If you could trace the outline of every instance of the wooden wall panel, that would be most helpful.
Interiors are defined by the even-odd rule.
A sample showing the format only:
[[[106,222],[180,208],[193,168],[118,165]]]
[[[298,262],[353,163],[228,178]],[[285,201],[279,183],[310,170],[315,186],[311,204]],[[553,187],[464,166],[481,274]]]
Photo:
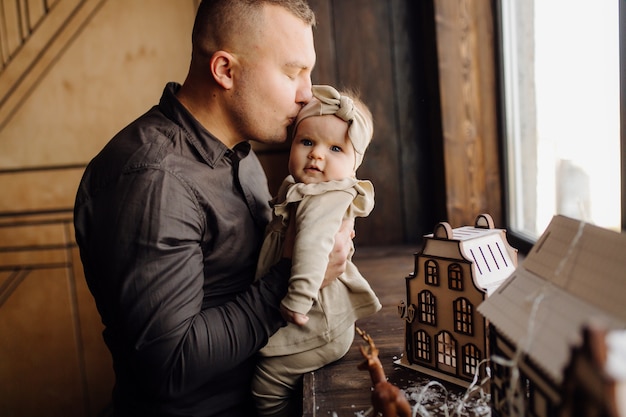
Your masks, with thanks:
[[[502,224],[501,211],[502,207],[497,133],[495,64],[493,22],[493,12],[491,2],[483,0],[463,0],[452,2],[445,0],[435,0],[435,18],[437,28],[442,121],[443,127],[448,221],[454,227],[473,224],[476,215],[485,212],[490,213],[496,224]]]
[[[113,382],[112,360],[102,338],[102,323],[85,282],[72,227],[72,209],[79,180],[87,163],[117,131],[157,102],[166,81],[183,81],[189,62],[191,29],[198,0],[133,0],[13,0],[0,2],[0,49],[3,55],[0,72],[0,273],[0,416],[98,416],[110,401]]]
[[[68,267],[59,267],[24,269],[18,272],[19,280],[10,293],[3,292],[0,308],[0,355],[0,375],[3,393],[0,397],[0,410],[3,415],[28,416],[84,416],[85,397],[79,341],[75,327],[77,319],[68,276]]]
[[[113,384],[112,362],[101,336],[103,327],[85,282],[74,238],[71,211],[63,213],[0,217],[0,335],[0,385],[4,388],[0,397],[0,415],[15,416],[96,416],[109,403]]]
[[[14,2],[14,7],[8,6],[8,2],[3,2],[8,13],[5,20],[1,21],[10,35],[5,47],[7,54],[3,62],[5,66],[0,73],[0,131],[20,106],[22,101],[76,34],[103,0],[59,0],[55,6],[47,10],[42,9],[43,3],[39,1],[39,7],[31,7],[23,2]],[[36,19],[36,23],[31,22]]]
[[[445,197],[445,180],[442,147],[441,117],[437,65],[436,34],[432,1],[416,1],[394,0],[393,5],[394,73],[400,153],[400,162],[401,172],[398,177],[401,184],[403,214],[405,219],[405,241],[421,243],[421,235],[432,233],[434,226],[446,218]]]
[[[13,54],[19,47],[23,40],[22,34],[20,28],[20,19],[16,1],[4,1],[0,3],[0,30],[2,30],[2,37],[0,37],[0,50],[2,59],[0,68],[3,68]]]
[[[38,169],[12,170],[0,171],[0,190],[2,190],[2,199],[0,199],[0,212],[4,215],[46,211],[65,210],[73,207],[75,195],[84,168],[82,165],[75,167],[42,167]]]
[[[372,111],[374,119],[374,137],[365,155],[364,161],[357,173],[358,178],[371,180],[374,184],[377,195],[375,208],[368,218],[357,222],[357,237],[366,242],[382,244],[392,244],[404,241],[404,227],[400,183],[399,139],[396,98],[394,86],[393,67],[394,46],[392,36],[391,3],[374,0],[343,0],[333,2],[334,28],[336,47],[336,64],[338,76],[337,85],[358,89],[362,98]]]
[[[338,80],[335,38],[334,23],[335,17],[333,7],[334,2],[331,0],[311,0],[309,3],[315,12],[317,23],[314,32],[314,39],[317,58],[316,64],[312,76],[312,80],[314,84],[321,84],[325,83],[335,86]]]
[[[196,4],[194,0],[174,2],[167,0],[138,0],[130,2],[119,0],[59,0],[37,30],[0,75],[0,170],[86,164],[116,132],[158,102],[163,88],[168,81],[183,81],[188,68],[191,48],[190,38]],[[53,22],[54,27],[43,33]],[[38,60],[32,59],[30,55],[39,56]]]

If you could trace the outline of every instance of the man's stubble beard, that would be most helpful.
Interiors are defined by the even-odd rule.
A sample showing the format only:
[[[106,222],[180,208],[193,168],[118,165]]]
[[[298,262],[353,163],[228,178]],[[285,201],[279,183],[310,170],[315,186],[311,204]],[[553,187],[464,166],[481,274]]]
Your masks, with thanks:
[[[260,129],[260,127],[265,127],[266,120],[257,120],[246,110],[255,106],[249,106],[247,102],[238,91],[233,95],[234,101],[237,104],[232,112],[232,118],[241,137],[241,139],[265,144],[274,145],[285,143],[288,138],[289,131],[287,127],[276,126],[276,128],[270,129],[268,126],[266,131]]]

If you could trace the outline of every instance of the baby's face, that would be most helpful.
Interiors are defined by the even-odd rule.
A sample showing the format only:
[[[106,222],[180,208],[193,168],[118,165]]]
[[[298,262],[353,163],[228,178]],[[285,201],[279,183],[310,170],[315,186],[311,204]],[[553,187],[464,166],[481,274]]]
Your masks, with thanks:
[[[307,183],[316,183],[334,180],[340,180],[354,175],[355,157],[355,151],[348,137],[348,123],[333,115],[322,115],[309,117],[300,122],[295,133],[291,147],[289,163],[289,172],[297,182]]]

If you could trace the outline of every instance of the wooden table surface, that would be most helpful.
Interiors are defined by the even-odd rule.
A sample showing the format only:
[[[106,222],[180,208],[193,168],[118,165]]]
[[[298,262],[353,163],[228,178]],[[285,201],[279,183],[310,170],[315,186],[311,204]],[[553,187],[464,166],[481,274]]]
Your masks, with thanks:
[[[433,379],[416,371],[394,363],[404,353],[404,321],[397,315],[397,305],[406,298],[405,277],[414,271],[414,253],[419,250],[419,246],[401,246],[399,247],[371,247],[357,248],[354,261],[363,275],[368,279],[383,305],[382,310],[372,316],[358,321],[357,326],[369,334],[375,343],[388,380],[404,391],[413,407],[418,402],[428,410],[429,415],[446,415],[441,407],[450,407],[458,403],[458,398],[465,393],[465,389],[441,382],[442,385],[423,389]],[[306,374],[304,378],[303,389],[304,398],[303,417],[359,417],[372,416],[370,397],[371,393],[371,382],[368,371],[357,370],[358,363],[364,361],[358,348],[367,344],[356,334],[352,347],[344,358],[317,371]],[[488,408],[483,401],[465,410],[465,416],[481,416],[490,415]]]

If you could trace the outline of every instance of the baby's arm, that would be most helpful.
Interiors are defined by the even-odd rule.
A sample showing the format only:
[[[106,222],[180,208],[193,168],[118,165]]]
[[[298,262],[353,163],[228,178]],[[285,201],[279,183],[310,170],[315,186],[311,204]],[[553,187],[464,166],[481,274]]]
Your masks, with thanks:
[[[283,300],[282,307],[284,312],[290,311],[284,319],[295,322],[289,319],[296,317],[294,313],[298,313],[300,321],[308,320],[304,318],[317,298],[319,290],[323,283],[331,251],[335,242],[335,237],[342,224],[343,218],[354,197],[351,189],[344,191],[330,191],[321,195],[307,196],[299,203],[295,217],[296,223],[296,236],[294,246],[292,272],[288,293]]]
[[[354,226],[354,219],[350,217],[343,220],[339,230],[334,237],[334,245],[332,250],[329,255],[329,259],[324,278],[320,288],[322,288],[330,284],[345,272],[348,260],[351,254],[353,247],[352,239],[355,237]],[[280,309],[282,316],[287,321],[302,326],[308,322],[309,318],[305,315],[291,310],[285,307],[281,304]],[[290,224],[285,235],[285,248],[290,247],[283,250],[283,255],[291,259],[293,251],[293,247],[295,239],[295,221],[289,223]]]

